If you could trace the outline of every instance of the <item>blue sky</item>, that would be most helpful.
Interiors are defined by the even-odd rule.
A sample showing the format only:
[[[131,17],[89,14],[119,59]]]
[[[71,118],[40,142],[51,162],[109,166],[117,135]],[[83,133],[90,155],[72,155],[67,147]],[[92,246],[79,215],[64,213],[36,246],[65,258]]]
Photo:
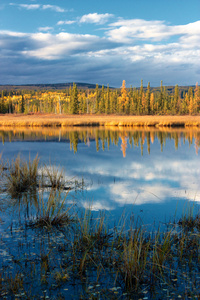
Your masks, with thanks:
[[[200,80],[200,0],[165,0],[161,1],[155,0],[126,0],[122,1],[114,0],[88,1],[76,0],[72,1],[56,0],[21,0],[15,1],[1,0],[0,5],[0,84],[19,84],[42,83],[77,82],[99,83],[116,87],[120,87],[123,79],[127,85],[139,86],[142,78],[146,86],[149,80],[152,86],[159,86],[162,79],[165,85],[193,85]]]

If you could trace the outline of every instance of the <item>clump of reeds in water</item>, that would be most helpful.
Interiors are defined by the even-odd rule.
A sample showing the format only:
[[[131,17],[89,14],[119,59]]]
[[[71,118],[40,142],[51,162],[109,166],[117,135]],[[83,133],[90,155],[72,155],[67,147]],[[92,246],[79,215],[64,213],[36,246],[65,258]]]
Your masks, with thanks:
[[[2,152],[0,155],[0,174],[1,176],[3,171],[4,165],[2,158]]]
[[[80,276],[88,276],[87,281],[91,280],[91,275],[94,283],[91,289],[91,282],[90,285],[91,292],[86,291],[90,298],[95,291],[95,284],[99,283],[105,286],[113,276],[113,288],[108,290],[119,291],[118,288],[127,293],[127,297],[135,300],[134,296],[142,296],[142,289],[150,300],[156,295],[165,295],[167,290],[169,295],[178,295],[176,296],[184,295],[185,299],[189,296],[197,295],[197,292],[200,285],[198,267],[200,248],[200,237],[198,232],[189,231],[184,231],[181,226],[177,228],[177,221],[176,226],[168,223],[168,229],[158,230],[154,232],[150,232],[141,225],[134,224],[128,232],[124,229],[119,231],[117,229],[111,233],[106,229],[104,217],[102,215],[96,224],[92,220],[91,211],[87,211],[85,216],[80,224],[73,246],[73,262],[74,260],[73,270],[76,270]],[[199,220],[198,215],[194,217],[194,221]],[[103,277],[106,278],[103,284],[101,278]],[[192,277],[195,281],[194,285],[192,282]]]
[[[41,186],[44,187],[49,187],[55,189],[69,189],[69,187],[66,187],[66,182],[64,173],[63,168],[61,171],[60,169],[53,166],[45,166],[42,171],[42,177]]]
[[[39,159],[37,155],[32,161],[29,156],[29,158],[28,162],[21,159],[20,155],[18,155],[18,157],[10,162],[7,162],[6,170],[5,175],[6,181],[6,185],[8,192],[12,195],[17,195],[24,192],[29,191],[27,190],[32,189],[36,188],[37,184],[38,174],[38,169]]]
[[[68,191],[64,197],[60,190],[58,191],[52,188],[47,198],[48,199],[44,199],[43,195],[40,197],[38,205],[39,207],[37,217],[33,220],[31,221],[30,225],[34,227],[45,227],[60,226],[70,224],[76,220],[74,218],[69,212],[73,205],[72,205],[66,209],[65,210],[66,198],[68,194]]]
[[[193,231],[197,230],[200,231],[200,214],[194,215],[193,208],[189,208],[189,210],[184,213],[182,217],[178,222],[178,225],[181,226],[182,229],[186,231]]]
[[[79,219],[79,233],[80,233],[78,241],[79,246],[84,250],[88,248],[92,248],[101,249],[107,245],[108,245],[108,241],[109,241],[113,234],[112,233],[108,231],[105,220],[105,213],[101,213],[101,215],[95,220],[93,217],[90,209],[86,209],[84,217],[81,219]]]
[[[69,283],[75,282],[82,292],[85,288],[85,298],[81,295],[78,299],[137,299],[141,298],[156,299],[179,298],[186,299],[199,297],[200,280],[199,273],[200,249],[200,218],[191,211],[186,213],[174,224],[167,224],[166,228],[150,231],[138,222],[125,225],[109,230],[105,218],[105,214],[101,214],[96,220],[93,216],[91,209],[87,209],[83,218],[74,217],[72,206],[67,206],[67,197],[70,190],[65,193],[62,188],[64,183],[56,184],[63,177],[57,172],[57,179],[53,180],[50,189],[42,189],[38,200],[36,217],[29,223],[32,228],[58,228],[64,231],[67,224],[66,235],[56,244],[53,239],[48,256],[41,256],[41,261],[44,268],[48,269],[49,262],[54,262],[56,254],[60,257],[61,264],[54,269],[55,273],[54,279],[59,285],[59,291]],[[7,177],[13,169],[12,175],[19,170],[27,169],[27,167],[21,168],[22,164],[17,161],[11,163],[6,171]],[[17,286],[21,287],[21,281],[18,275],[12,283],[17,283],[16,288],[12,291],[8,285],[9,295],[17,291]],[[49,286],[53,285],[50,272],[46,272],[45,283],[49,281]],[[2,281],[0,276],[0,294],[5,284],[5,275]],[[29,282],[33,280],[27,272],[27,278],[23,276],[23,280]],[[45,180],[51,182],[48,175]],[[72,231],[69,226],[73,224]],[[35,173],[30,170],[30,174]],[[24,188],[19,190],[23,192]]]

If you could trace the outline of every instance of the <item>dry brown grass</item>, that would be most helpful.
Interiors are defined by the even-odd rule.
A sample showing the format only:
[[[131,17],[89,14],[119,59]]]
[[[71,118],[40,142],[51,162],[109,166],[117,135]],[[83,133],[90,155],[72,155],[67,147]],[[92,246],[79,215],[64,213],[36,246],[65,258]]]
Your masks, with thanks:
[[[106,126],[131,127],[135,126],[160,127],[186,127],[191,126],[200,127],[200,116],[130,116],[108,115],[63,115],[47,114],[25,115],[10,115],[6,114],[0,116],[0,126],[11,126],[16,127],[20,126],[37,127],[57,127],[80,126]]]

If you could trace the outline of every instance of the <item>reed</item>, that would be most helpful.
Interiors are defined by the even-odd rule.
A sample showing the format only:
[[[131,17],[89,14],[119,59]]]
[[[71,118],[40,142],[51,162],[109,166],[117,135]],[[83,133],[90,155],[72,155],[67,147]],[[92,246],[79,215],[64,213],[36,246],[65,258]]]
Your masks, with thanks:
[[[199,279],[198,263],[200,260],[200,239],[199,232],[189,231],[184,231],[181,226],[177,227],[178,221],[174,226],[167,224],[169,229],[162,231],[158,228],[155,232],[150,232],[142,225],[135,226],[131,223],[128,232],[121,228],[112,229],[112,235],[107,228],[106,222],[104,214],[100,214],[98,218],[94,220],[91,209],[87,209],[83,218],[79,218],[72,231],[66,230],[65,234],[62,238],[62,243],[57,244],[51,240],[51,250],[46,251],[42,251],[39,257],[39,263],[41,274],[41,284],[47,287],[52,284],[53,279],[55,293],[57,290],[63,291],[73,283],[80,290],[79,299],[122,299],[142,299],[146,297],[149,299],[162,299],[169,298],[176,299],[180,298],[185,299],[194,298],[198,295]],[[51,209],[54,209],[56,199],[55,192],[58,196],[60,192],[52,188],[52,198],[41,201],[41,211],[39,217],[41,222],[34,222],[33,226],[44,227],[51,227],[61,222],[52,223],[53,217],[60,214],[55,208],[56,214],[50,214]],[[60,265],[54,266],[55,257],[62,257]],[[16,286],[12,292],[16,291],[17,284],[21,285],[18,276],[13,284]],[[64,200],[59,198],[61,207]],[[50,223],[46,215],[50,215]],[[59,250],[54,250],[59,245]],[[70,211],[68,211],[68,217],[70,217]],[[60,224],[66,224],[66,220]],[[34,276],[38,276],[36,271]]]
[[[30,224],[33,227],[44,227],[61,226],[65,225],[70,224],[73,222],[75,222],[75,218],[70,215],[69,212],[73,205],[67,208],[68,209],[63,209],[66,203],[66,199],[68,194],[68,191],[64,197],[63,196],[60,191],[54,190],[56,189],[51,189],[50,193],[46,201],[42,195],[39,200],[39,210],[36,219],[32,220]]]
[[[189,207],[183,214],[181,218],[178,222],[179,226],[181,226],[183,230],[190,231],[195,230],[195,229],[199,231],[200,229],[200,215],[198,214],[195,215],[194,212],[194,207]]]
[[[14,299],[16,293],[20,290],[26,290],[26,294],[29,287],[36,279],[41,298],[42,288],[56,291],[53,298],[58,299],[61,291],[65,297],[64,291],[70,286],[75,285],[80,291],[79,299],[142,299],[146,298],[151,299],[177,299],[181,297],[183,299],[198,298],[200,282],[199,275],[200,249],[200,219],[199,214],[195,214],[193,208],[186,211],[181,218],[174,223],[166,224],[166,228],[160,228],[150,231],[131,215],[130,225],[123,214],[117,226],[111,230],[108,227],[105,213],[100,213],[98,217],[94,218],[91,208],[86,209],[82,217],[77,216],[72,209],[73,205],[69,206],[67,201],[70,191],[65,192],[62,188],[64,184],[61,180],[65,176],[54,170],[56,184],[49,189],[40,189],[39,193],[35,195],[36,200],[30,198],[32,203],[36,202],[37,212],[36,217],[29,221],[27,230],[34,232],[34,238],[31,242],[37,243],[37,238],[40,234],[42,242],[39,246],[40,252],[37,256],[31,257],[32,252],[27,232],[23,235],[28,240],[18,243],[19,250],[14,249],[14,254],[18,252],[18,257],[6,262],[5,269],[1,268],[0,281],[0,293]],[[11,174],[17,176],[18,172],[25,173],[27,177],[35,177],[34,182],[38,183],[37,166],[39,161],[36,156],[35,163],[31,162],[24,163],[18,156],[11,164],[7,163],[8,169],[4,171],[7,179]],[[28,184],[23,183],[27,188],[20,189],[20,193],[27,196],[23,200],[28,206]],[[22,256],[23,251],[28,249],[29,257]],[[49,174],[45,173],[46,179],[50,181]],[[57,240],[56,236],[62,233],[61,238]],[[29,299],[36,298],[33,292]],[[23,278],[20,272],[23,268]],[[36,185],[31,182],[31,187]],[[11,228],[12,235],[15,233]],[[27,243],[27,247],[23,244]]]
[[[0,153],[0,175],[2,178],[4,167],[4,163],[2,157],[2,153]]]
[[[65,187],[66,182],[64,173],[63,169],[61,170],[53,166],[47,166],[45,165],[42,171],[42,179],[41,186],[48,187],[50,187],[54,189],[64,189]],[[46,182],[45,180],[46,178]]]
[[[19,290],[23,288],[23,279],[22,274],[18,273],[14,274],[16,275],[11,275],[7,277],[6,278],[5,280],[7,285],[7,289],[11,291],[14,294],[16,294]]]
[[[29,161],[27,162],[21,159],[20,155],[18,155],[16,159],[11,161],[11,163],[7,162],[7,172],[5,173],[7,190],[12,196],[17,195],[37,186],[37,182],[38,168],[39,160],[38,156],[35,157],[33,161],[32,162],[29,156]]]
[[[85,210],[85,214],[83,218],[84,219],[79,219],[79,236],[78,243],[84,250],[89,248],[89,249],[93,248],[100,249],[108,245],[108,242],[110,238],[111,238],[113,234],[108,231],[105,221],[105,214],[103,213],[95,220],[93,219],[91,210],[90,208]]]
[[[145,231],[141,228],[139,228],[134,230],[130,230],[129,236],[124,238],[123,247],[118,253],[118,258],[115,262],[121,278],[124,282],[125,286],[127,290],[137,289],[140,284],[145,281],[145,279],[147,276],[147,271],[149,267],[148,260],[149,253],[150,249],[150,240],[146,236]]]

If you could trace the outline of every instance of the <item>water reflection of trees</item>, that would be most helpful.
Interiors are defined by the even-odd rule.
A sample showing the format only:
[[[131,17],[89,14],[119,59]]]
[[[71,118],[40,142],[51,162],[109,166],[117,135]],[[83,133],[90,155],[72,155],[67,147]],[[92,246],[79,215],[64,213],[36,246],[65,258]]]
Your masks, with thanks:
[[[159,141],[161,152],[166,144],[167,140],[174,140],[174,148],[178,150],[179,144],[184,143],[187,141],[189,145],[194,144],[197,154],[200,144],[200,129],[196,128],[179,129],[167,128],[158,129],[154,128],[143,129],[137,128],[132,129],[123,127],[121,128],[116,127],[110,128],[100,127],[96,128],[92,127],[76,128],[72,128],[30,128],[23,128],[6,129],[0,130],[0,136],[2,143],[16,141],[55,141],[59,142],[63,141],[70,142],[70,148],[75,154],[78,150],[78,143],[83,142],[89,146],[91,141],[95,141],[96,145],[96,151],[108,149],[109,150],[111,144],[116,146],[120,146],[123,155],[125,158],[127,148],[129,143],[131,148],[140,147],[141,151],[141,155],[143,155],[145,145],[148,152],[150,155],[151,147],[155,140]]]

